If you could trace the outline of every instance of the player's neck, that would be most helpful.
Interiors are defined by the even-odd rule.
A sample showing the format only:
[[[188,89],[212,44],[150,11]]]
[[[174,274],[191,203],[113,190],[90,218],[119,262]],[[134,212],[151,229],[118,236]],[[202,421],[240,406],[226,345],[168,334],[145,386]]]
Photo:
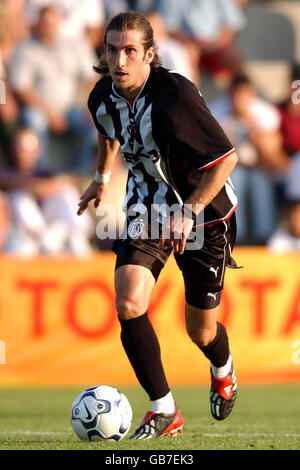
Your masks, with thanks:
[[[126,89],[119,89],[115,84],[115,88],[117,92],[127,100],[130,102],[132,102],[136,99],[143,89],[145,85],[148,80],[150,73],[150,68],[149,66],[149,70],[143,80],[141,80],[141,83],[136,85],[136,86]]]
[[[130,102],[132,101],[133,102],[140,93],[144,85],[144,83],[139,87],[132,90],[121,90],[116,87],[117,92],[123,97]]]

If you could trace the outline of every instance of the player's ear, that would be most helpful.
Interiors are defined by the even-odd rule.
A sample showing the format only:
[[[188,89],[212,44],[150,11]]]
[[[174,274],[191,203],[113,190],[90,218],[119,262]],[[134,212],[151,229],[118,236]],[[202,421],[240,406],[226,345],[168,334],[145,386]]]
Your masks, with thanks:
[[[155,52],[153,47],[150,47],[146,52],[145,60],[146,64],[151,64],[152,60],[153,62]]]

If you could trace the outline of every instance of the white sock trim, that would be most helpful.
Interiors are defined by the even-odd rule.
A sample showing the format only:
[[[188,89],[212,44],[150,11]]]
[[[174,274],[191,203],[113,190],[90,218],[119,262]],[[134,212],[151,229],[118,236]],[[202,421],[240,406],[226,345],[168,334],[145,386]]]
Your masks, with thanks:
[[[152,401],[152,406],[151,411],[157,413],[162,413],[171,414],[173,413],[175,409],[175,405],[173,397],[171,391],[168,394],[161,398],[156,400]]]
[[[232,363],[232,357],[230,354],[228,360],[225,365],[221,367],[217,367],[210,363],[210,368],[211,366],[212,373],[215,378],[222,378],[226,377],[229,373],[231,369]]]

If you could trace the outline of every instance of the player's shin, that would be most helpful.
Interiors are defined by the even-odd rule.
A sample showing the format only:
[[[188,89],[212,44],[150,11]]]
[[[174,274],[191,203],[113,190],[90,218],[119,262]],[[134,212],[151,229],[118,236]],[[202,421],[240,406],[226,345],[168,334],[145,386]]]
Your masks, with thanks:
[[[225,327],[221,323],[217,322],[217,329],[215,338],[207,345],[200,348],[204,354],[210,361],[216,369],[225,366],[228,360],[230,355],[228,338]]]
[[[159,343],[155,332],[149,319],[147,312],[146,313],[133,319],[125,320],[119,318],[121,325],[121,339],[124,349],[133,368],[137,378],[141,385],[149,396],[150,400],[156,400],[166,396],[170,390],[165,375],[162,363]]]

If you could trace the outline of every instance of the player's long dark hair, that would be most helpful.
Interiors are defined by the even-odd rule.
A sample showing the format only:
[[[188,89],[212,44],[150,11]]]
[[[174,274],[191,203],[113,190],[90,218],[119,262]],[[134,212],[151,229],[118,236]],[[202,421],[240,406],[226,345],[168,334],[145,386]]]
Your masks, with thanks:
[[[129,30],[133,30],[140,31],[142,34],[145,54],[149,48],[153,47],[155,52],[153,60],[150,65],[151,67],[156,68],[161,65],[161,59],[157,52],[157,48],[154,39],[152,26],[144,14],[133,11],[128,11],[119,14],[112,18],[105,30],[104,39],[104,47],[107,43],[107,33],[111,30],[122,32]],[[98,64],[93,67],[94,71],[102,75],[109,73],[109,71],[105,55],[104,53],[100,58]]]

